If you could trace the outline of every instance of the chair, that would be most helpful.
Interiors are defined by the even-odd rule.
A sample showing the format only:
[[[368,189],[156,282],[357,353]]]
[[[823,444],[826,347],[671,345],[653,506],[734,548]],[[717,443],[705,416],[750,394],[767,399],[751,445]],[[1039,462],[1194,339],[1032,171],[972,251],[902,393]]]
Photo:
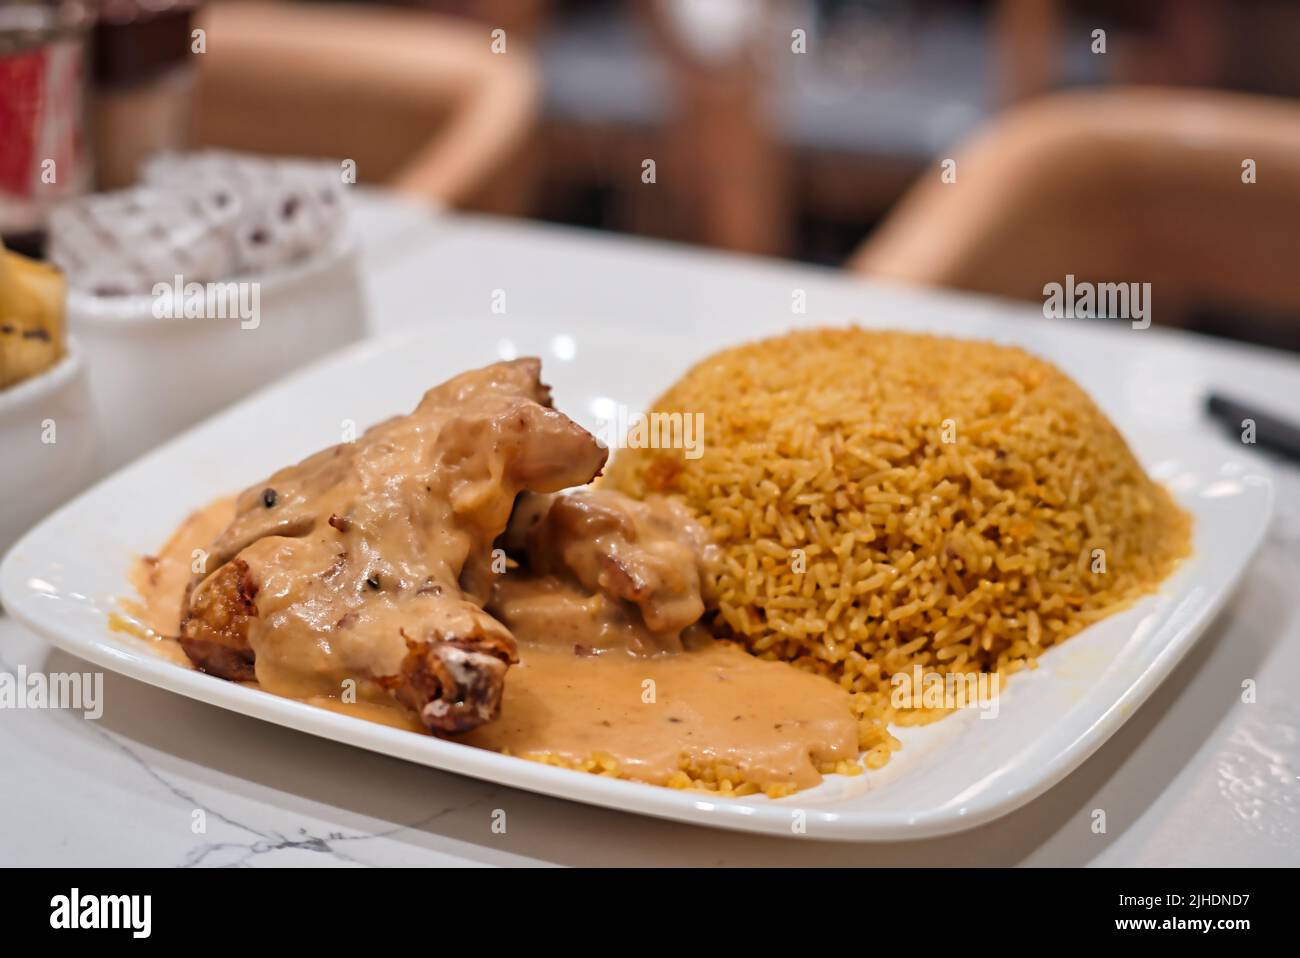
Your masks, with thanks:
[[[492,54],[488,29],[418,12],[358,6],[241,2],[210,4],[197,24],[206,31],[206,52],[199,57],[194,136],[195,144],[271,154],[330,157],[356,160],[358,180],[383,183],[442,205],[476,205],[505,210],[522,202],[508,174],[519,158],[536,116],[538,84],[531,55],[511,37],[504,54]]]
[[[942,183],[938,168],[912,187],[875,233],[849,258],[847,269],[872,277],[1043,301],[1043,286],[1072,274],[1081,282],[1151,282],[1156,322],[1175,320],[1195,305],[1300,315],[1300,105],[1256,96],[1171,89],[1123,88],[1048,95],[1006,112],[955,151],[956,183]],[[1255,160],[1257,183],[1243,183],[1243,162]]]

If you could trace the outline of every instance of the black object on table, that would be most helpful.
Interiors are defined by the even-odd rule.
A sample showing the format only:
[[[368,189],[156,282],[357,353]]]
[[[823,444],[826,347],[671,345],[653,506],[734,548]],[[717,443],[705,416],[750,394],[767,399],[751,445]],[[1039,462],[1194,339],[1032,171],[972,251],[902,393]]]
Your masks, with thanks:
[[[1281,454],[1295,461],[1300,461],[1300,426],[1248,403],[1215,393],[1207,395],[1206,407],[1209,414],[1221,422],[1239,437],[1253,424],[1253,436],[1256,444]]]

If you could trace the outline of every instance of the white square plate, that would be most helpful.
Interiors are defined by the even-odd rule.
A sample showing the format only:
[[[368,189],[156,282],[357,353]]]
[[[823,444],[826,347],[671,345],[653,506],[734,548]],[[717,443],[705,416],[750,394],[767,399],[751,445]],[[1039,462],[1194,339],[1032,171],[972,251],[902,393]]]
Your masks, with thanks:
[[[1139,458],[1195,516],[1195,553],[1156,594],[1085,631],[1042,656],[1038,670],[1013,677],[1003,689],[998,719],[986,721],[970,710],[923,728],[901,730],[904,748],[884,770],[855,777],[829,776],[821,786],[784,799],[724,799],[558,769],[345,716],[201,674],[155,656],[144,642],[106,628],[116,597],[131,595],[126,575],[134,556],[156,549],[187,514],[215,496],[232,492],[338,439],[345,420],[359,427],[413,407],[424,389],[462,370],[514,355],[540,354],[558,407],[591,429],[609,400],[640,409],[696,360],[721,345],[776,331],[738,322],[672,336],[667,330],[496,317],[471,329],[359,344],[222,413],[106,480],[40,524],[15,546],[0,568],[0,596],[9,613],[63,649],[103,667],[223,708],[411,761],[554,796],[698,824],[788,835],[799,822],[809,837],[842,840],[910,839],[963,830],[1008,812],[1048,789],[1097,749],[1169,674],[1224,602],[1266,533],[1274,487],[1264,466],[1186,415],[1161,416],[1158,394],[1189,402],[1175,363],[1153,371],[1149,360],[1126,360],[1115,349],[1117,337],[1100,329],[984,318],[957,332],[1021,343],[1059,363],[1088,389],[1124,431]]]

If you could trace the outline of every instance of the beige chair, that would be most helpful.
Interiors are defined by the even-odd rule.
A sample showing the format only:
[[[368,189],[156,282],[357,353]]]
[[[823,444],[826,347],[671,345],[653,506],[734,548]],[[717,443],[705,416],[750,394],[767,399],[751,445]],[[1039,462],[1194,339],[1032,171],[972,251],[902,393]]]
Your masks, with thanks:
[[[383,183],[443,204],[510,208],[519,181],[512,175],[535,119],[538,85],[532,59],[521,44],[509,37],[505,54],[492,54],[488,28],[420,12],[358,6],[240,2],[211,4],[198,22],[206,31],[206,53],[200,56],[194,137],[197,144],[273,154],[346,158],[356,160],[358,180]]]
[[[854,272],[892,280],[949,287],[1043,301],[1043,286],[1073,273],[1077,281],[1151,282],[1155,322],[1175,321],[1190,304],[1300,314],[1300,104],[1243,95],[1168,89],[1120,89],[1097,92],[1070,92],[1043,97],[1005,113],[955,151],[956,183],[943,184],[938,167],[916,183],[847,264]],[[1243,183],[1243,162],[1254,160],[1257,183]]]

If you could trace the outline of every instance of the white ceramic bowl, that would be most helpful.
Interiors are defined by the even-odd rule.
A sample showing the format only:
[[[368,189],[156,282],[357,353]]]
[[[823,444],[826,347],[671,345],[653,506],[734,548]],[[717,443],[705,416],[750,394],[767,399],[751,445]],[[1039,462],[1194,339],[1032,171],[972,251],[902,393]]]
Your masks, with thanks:
[[[0,391],[0,553],[6,550],[21,534],[88,483],[93,469],[96,438],[90,394],[79,344],[69,336],[66,355],[48,371]]]
[[[89,367],[101,447],[99,472],[109,471],[228,404],[281,378],[285,374],[361,337],[366,326],[356,242],[345,234],[337,243],[304,263],[254,276],[234,277],[222,283],[256,284],[258,309],[254,320],[245,320],[234,310],[224,318],[184,318],[158,315],[158,298],[152,295],[102,297],[71,289],[68,298],[68,324],[81,341]]]

